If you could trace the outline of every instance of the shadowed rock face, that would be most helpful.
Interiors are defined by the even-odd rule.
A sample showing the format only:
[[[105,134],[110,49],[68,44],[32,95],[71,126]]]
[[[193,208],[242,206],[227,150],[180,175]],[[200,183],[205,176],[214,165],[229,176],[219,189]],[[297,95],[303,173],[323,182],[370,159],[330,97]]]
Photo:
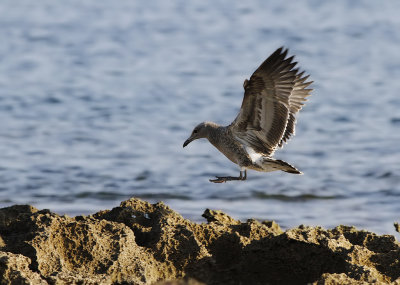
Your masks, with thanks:
[[[365,282],[374,283],[400,281],[400,246],[393,236],[387,235],[381,236],[365,231],[359,231],[352,227],[340,226],[331,230],[302,226],[283,232],[275,222],[250,220],[244,223],[235,220],[220,211],[206,210],[204,215],[208,223],[197,224],[187,220],[162,203],[152,205],[138,199],[131,199],[121,203],[120,207],[99,212],[88,217],[78,216],[74,218],[58,215],[45,210],[40,211],[30,206],[16,206],[0,209],[0,272],[1,284],[13,283],[18,284],[111,284],[115,283],[136,284],[148,284],[173,280],[170,284],[304,284],[308,283],[323,284],[350,284]]]

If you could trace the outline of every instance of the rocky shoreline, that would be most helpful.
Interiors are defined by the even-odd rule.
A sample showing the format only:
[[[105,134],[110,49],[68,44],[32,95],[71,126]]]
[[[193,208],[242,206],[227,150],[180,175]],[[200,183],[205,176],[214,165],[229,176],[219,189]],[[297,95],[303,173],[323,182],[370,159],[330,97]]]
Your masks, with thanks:
[[[259,222],[255,220],[240,222],[219,211],[206,210],[203,215],[207,223],[198,224],[185,219],[161,202],[153,204],[133,198],[113,209],[101,211],[93,215],[72,217],[58,215],[47,210],[39,210],[29,205],[18,205],[0,209],[0,268],[1,284],[210,284],[342,284],[387,283],[400,284],[400,244],[392,235],[379,235],[342,225],[328,231],[322,228],[301,226],[284,231],[273,221]]]

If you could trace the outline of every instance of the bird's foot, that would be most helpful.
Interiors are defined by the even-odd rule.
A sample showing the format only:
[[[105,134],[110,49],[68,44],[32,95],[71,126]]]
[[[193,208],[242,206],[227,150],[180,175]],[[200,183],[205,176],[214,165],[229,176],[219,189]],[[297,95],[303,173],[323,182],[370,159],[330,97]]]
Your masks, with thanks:
[[[247,174],[245,170],[244,173],[244,177],[242,174],[242,170],[239,177],[234,177],[230,176],[224,177],[216,176],[216,179],[211,179],[208,181],[215,183],[224,183],[228,181],[230,181],[237,180],[242,181],[247,179]]]
[[[238,180],[244,180],[240,177],[234,177],[230,176],[224,177],[216,176],[217,179],[212,179],[208,180],[211,182],[218,183],[223,183],[227,181]]]

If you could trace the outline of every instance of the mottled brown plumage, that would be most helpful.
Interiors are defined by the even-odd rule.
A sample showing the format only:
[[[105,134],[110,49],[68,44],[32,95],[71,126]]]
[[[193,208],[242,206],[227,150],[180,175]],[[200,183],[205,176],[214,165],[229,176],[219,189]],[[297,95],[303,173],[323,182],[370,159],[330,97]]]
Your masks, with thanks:
[[[184,143],[184,147],[192,141],[199,138],[206,138],[220,151],[233,162],[241,167],[240,177],[218,177],[211,182],[224,182],[230,180],[246,180],[246,169],[251,169],[268,172],[278,170],[299,174],[302,173],[289,164],[280,160],[276,160],[271,157],[276,149],[283,146],[295,132],[296,114],[303,106],[312,89],[306,89],[312,82],[305,82],[309,76],[303,76],[304,72],[294,68],[298,62],[293,62],[293,57],[286,58],[288,50],[279,47],[271,56],[267,58],[253,74],[249,80],[245,80],[243,86],[245,91],[240,111],[236,118],[231,125],[225,127],[209,122],[202,123],[195,127],[190,138]],[[244,177],[241,175],[244,169]]]

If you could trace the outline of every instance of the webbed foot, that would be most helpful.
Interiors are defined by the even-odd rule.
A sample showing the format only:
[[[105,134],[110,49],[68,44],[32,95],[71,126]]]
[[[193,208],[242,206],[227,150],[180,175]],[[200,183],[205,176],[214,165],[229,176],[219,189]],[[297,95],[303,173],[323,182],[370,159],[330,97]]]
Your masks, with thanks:
[[[227,177],[216,176],[216,179],[211,179],[208,181],[215,183],[224,183],[228,181],[239,180],[239,181],[243,181],[247,179],[247,174],[246,170],[244,170],[244,176],[240,170],[240,175],[239,177],[225,176]]]

